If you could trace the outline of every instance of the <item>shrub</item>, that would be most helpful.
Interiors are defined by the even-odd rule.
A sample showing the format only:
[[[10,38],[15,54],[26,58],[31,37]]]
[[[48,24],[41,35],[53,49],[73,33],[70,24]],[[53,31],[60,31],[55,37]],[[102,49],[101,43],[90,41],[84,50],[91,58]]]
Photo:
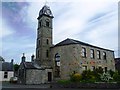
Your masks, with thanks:
[[[76,74],[72,74],[70,78],[71,81],[76,82],[81,82],[79,81],[83,78],[82,77],[79,73],[74,73]]]
[[[63,84],[69,84],[70,82],[70,80],[59,80],[58,83]]]
[[[113,75],[114,82],[115,81],[117,82],[120,83],[120,76],[117,70]]]
[[[111,76],[112,78],[115,72],[111,70],[109,70],[109,72]]]
[[[84,72],[83,70],[82,77],[83,80],[88,80],[92,78],[93,75],[91,71],[89,70],[85,70]]]

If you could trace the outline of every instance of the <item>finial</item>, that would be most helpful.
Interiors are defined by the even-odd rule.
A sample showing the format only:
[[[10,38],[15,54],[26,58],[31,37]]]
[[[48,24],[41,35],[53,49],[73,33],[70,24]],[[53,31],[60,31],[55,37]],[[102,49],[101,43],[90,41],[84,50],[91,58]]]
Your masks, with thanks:
[[[48,2],[46,1],[48,0],[45,0],[45,4],[46,6]]]
[[[23,57],[25,54],[26,53],[23,53]]]

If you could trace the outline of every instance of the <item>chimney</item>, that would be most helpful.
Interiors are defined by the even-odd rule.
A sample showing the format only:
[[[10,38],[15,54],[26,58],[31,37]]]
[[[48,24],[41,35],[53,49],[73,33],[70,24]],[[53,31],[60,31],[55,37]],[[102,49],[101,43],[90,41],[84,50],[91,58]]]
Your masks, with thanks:
[[[12,65],[14,61],[12,58],[11,61]]]
[[[31,57],[31,62],[34,62],[34,56],[35,58],[34,53]]]
[[[23,52],[22,61],[23,62],[25,62],[26,56],[25,58],[25,54]]]

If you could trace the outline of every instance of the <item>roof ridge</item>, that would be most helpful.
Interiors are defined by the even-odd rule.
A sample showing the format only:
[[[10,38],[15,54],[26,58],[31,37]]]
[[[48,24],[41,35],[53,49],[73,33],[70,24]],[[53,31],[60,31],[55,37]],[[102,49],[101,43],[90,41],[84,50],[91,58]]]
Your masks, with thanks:
[[[54,47],[59,46],[67,45],[74,44],[79,44],[92,47],[105,50],[109,51],[113,51],[114,50],[107,49],[100,47],[90,44],[77,40],[72,39],[68,38],[64,40],[55,45]]]

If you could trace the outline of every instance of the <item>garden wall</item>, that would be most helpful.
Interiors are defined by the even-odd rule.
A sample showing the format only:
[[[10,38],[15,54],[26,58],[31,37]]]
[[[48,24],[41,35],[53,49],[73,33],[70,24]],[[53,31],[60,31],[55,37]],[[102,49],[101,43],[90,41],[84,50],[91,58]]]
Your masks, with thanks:
[[[120,89],[120,84],[116,83],[76,83],[62,84],[56,83],[52,83],[51,86],[51,88],[87,88],[85,89],[89,88],[90,90],[90,88],[101,89]]]

